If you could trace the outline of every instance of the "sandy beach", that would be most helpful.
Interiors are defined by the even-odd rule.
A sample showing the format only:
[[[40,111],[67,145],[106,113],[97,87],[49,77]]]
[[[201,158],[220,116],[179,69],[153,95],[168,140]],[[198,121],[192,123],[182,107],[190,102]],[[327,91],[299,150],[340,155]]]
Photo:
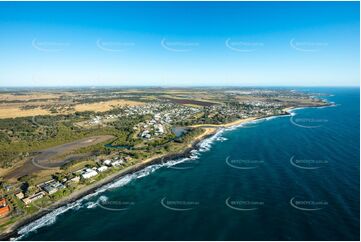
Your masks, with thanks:
[[[295,108],[296,107],[290,107],[282,109],[282,111],[289,113],[291,110]]]
[[[215,128],[222,128],[235,126],[252,121],[256,120],[262,117],[251,117],[253,118],[240,119],[229,123],[223,124],[203,124],[193,125],[189,127],[198,128],[196,127],[210,128],[214,127]]]

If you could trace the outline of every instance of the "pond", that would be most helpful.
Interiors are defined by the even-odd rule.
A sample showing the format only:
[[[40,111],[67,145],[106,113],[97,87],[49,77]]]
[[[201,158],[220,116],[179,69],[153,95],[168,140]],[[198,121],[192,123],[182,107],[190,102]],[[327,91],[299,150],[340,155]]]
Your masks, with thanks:
[[[177,138],[181,137],[183,135],[188,132],[188,128],[186,127],[174,127],[171,129],[174,134],[175,134]]]

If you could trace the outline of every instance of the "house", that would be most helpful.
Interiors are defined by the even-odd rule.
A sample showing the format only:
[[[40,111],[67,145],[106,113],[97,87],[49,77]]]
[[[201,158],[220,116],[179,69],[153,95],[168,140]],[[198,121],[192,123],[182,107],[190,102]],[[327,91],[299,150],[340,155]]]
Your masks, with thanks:
[[[13,188],[13,186],[8,184],[3,183],[2,185],[5,190],[8,191],[12,190]]]
[[[76,182],[76,183],[80,181],[80,177],[78,176],[76,176],[68,181],[72,182]]]
[[[6,206],[7,204],[6,205],[6,200],[7,199],[4,198],[0,199],[0,207]]]
[[[46,182],[39,185],[37,186],[39,187],[44,191],[50,195],[55,193],[60,189],[66,188],[65,187],[65,186],[59,182],[53,179],[51,180]]]
[[[125,162],[124,161],[122,158],[117,159],[119,160],[115,160],[117,161],[121,164]]]
[[[5,198],[1,198],[3,199],[0,199],[0,218],[3,217],[5,217],[10,211],[10,207],[11,206],[7,205],[6,199]]]
[[[151,136],[149,133],[151,132],[148,130],[144,130],[141,135],[141,137],[149,139]]]
[[[50,185],[51,184],[46,184],[48,185],[45,185],[42,189],[50,195],[55,193],[59,190],[55,187]]]
[[[80,180],[80,176],[76,176],[72,178],[67,181],[66,184],[67,186],[72,183],[78,183]]]
[[[16,197],[21,200],[21,198],[22,200],[25,196],[23,192],[18,192],[20,193],[15,194]]]
[[[84,173],[81,175],[83,179],[88,179],[97,175],[98,174],[95,170],[91,169],[86,169]]]
[[[127,161],[133,160],[132,159],[132,157],[128,156],[124,158],[126,162]]]
[[[0,218],[3,217],[5,217],[8,213],[9,215],[10,209],[9,205],[7,205],[3,207],[0,207]]]
[[[97,169],[98,172],[103,172],[107,170],[109,168],[106,166],[102,166],[98,168]]]
[[[110,166],[111,164],[111,160],[108,159],[103,161],[103,165]]]
[[[110,164],[114,167],[120,166],[124,161],[122,160],[117,160],[113,162]]]
[[[40,192],[39,192],[29,197],[22,199],[23,202],[27,205],[33,202],[34,201],[39,199],[43,197],[46,194],[42,191]]]

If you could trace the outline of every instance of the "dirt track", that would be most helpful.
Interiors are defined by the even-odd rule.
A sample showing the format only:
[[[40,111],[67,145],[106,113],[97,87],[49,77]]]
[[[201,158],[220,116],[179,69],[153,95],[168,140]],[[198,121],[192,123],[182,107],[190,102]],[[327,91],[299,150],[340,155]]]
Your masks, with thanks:
[[[94,136],[78,140],[68,143],[56,146],[43,150],[38,151],[39,154],[29,159],[21,166],[8,173],[5,177],[7,179],[16,179],[25,175],[29,175],[37,172],[43,170],[47,170],[56,169],[69,162],[77,158],[85,157],[89,154],[70,155],[63,157],[68,153],[76,150],[82,148],[104,142],[113,138],[115,136],[107,135],[102,135],[100,136]]]

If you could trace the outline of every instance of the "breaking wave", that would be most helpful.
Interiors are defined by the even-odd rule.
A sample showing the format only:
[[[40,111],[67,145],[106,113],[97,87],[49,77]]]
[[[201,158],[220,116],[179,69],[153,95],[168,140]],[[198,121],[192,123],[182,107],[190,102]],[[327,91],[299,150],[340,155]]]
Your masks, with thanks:
[[[85,207],[88,209],[92,209],[97,207],[99,203],[108,201],[108,197],[102,195],[102,196],[99,197],[96,202],[89,202],[85,204]]]
[[[222,142],[228,140],[227,138],[223,137],[219,137],[215,140]]]
[[[100,196],[96,202],[88,201],[92,198],[106,191],[124,186],[134,180],[145,177],[151,174],[155,171],[163,167],[167,168],[190,160],[196,160],[200,158],[201,153],[209,151],[213,143],[216,141],[222,142],[228,139],[221,136],[226,131],[230,131],[246,125],[260,122],[271,119],[274,117],[269,117],[271,118],[260,119],[237,125],[230,127],[219,129],[215,134],[208,138],[201,141],[196,149],[191,150],[189,157],[171,160],[168,160],[159,164],[154,164],[146,167],[139,171],[121,177],[113,182],[100,187],[92,193],[85,196],[71,203],[56,209],[36,220],[22,227],[18,231],[18,237],[11,240],[18,240],[23,239],[26,235],[39,229],[39,228],[51,225],[55,223],[59,215],[71,210],[78,210],[82,208],[92,209],[97,207],[98,203],[108,198],[105,196]]]
[[[155,171],[163,167],[169,167],[190,160],[194,160],[199,159],[201,152],[205,152],[210,150],[212,144],[220,138],[222,133],[223,133],[224,129],[222,129],[212,136],[202,141],[198,145],[198,149],[194,149],[190,151],[189,157],[172,160],[169,160],[165,162],[160,164],[156,164],[148,166],[141,170],[124,176],[111,183],[105,185],[100,187],[96,191],[81,198],[76,201],[56,209],[36,220],[22,227],[18,231],[18,237],[11,240],[18,240],[23,239],[26,235],[39,229],[39,228],[51,225],[55,223],[59,215],[63,214],[68,211],[73,210],[78,210],[84,208],[91,209],[97,207],[97,204],[107,198],[106,196],[100,196],[96,202],[88,201],[92,198],[108,190],[118,188],[123,186],[136,179],[138,179],[149,175]]]

